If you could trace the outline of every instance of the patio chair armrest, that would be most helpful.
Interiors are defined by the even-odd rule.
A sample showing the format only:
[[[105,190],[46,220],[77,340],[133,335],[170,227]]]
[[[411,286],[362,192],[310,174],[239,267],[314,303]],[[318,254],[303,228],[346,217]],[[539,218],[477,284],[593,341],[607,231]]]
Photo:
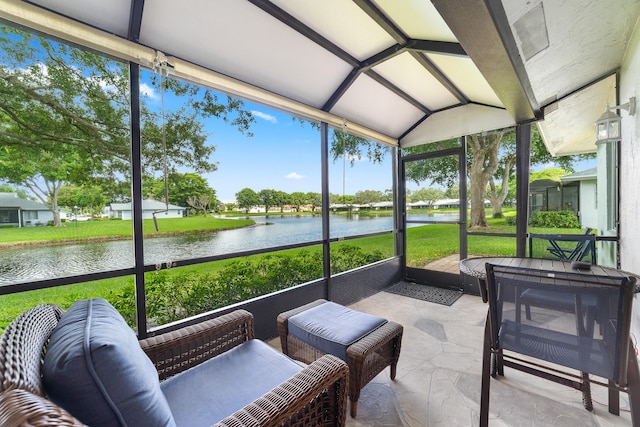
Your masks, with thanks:
[[[348,391],[348,369],[345,362],[331,355],[325,355],[305,368],[288,380],[233,414],[216,424],[217,427],[261,426],[302,425],[311,425],[344,426],[346,422],[346,410]]]
[[[64,409],[43,397],[37,395],[22,389],[11,389],[0,393],[0,425],[5,426],[40,426],[63,427],[84,427],[85,425],[70,414]]]
[[[223,316],[144,339],[139,342],[143,350],[154,364],[161,381],[199,364],[229,350],[255,337],[253,314],[243,310],[237,310]]]

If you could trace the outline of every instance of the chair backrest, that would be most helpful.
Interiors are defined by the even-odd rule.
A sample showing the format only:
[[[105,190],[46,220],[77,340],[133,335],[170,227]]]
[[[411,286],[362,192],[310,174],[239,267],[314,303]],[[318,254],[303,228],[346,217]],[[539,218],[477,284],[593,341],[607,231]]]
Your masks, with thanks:
[[[635,277],[597,275],[590,273],[562,272],[487,264],[487,289],[490,308],[491,342],[494,349],[507,350],[609,379],[621,385],[627,384],[627,366],[632,302],[635,283]]]
[[[43,392],[41,380],[41,369],[45,350],[50,336],[62,315],[63,310],[52,304],[42,304],[34,307],[22,313],[11,322],[0,337],[0,392],[15,389],[22,389],[41,396]]]

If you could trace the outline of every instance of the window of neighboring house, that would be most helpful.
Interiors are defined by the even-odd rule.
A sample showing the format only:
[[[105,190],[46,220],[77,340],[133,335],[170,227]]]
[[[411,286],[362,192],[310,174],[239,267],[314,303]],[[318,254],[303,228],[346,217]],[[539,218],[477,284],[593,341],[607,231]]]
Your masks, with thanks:
[[[23,218],[26,220],[37,220],[38,218],[38,211],[23,211]]]
[[[13,222],[11,221],[10,220],[10,211],[4,210],[0,210],[0,222],[4,223]]]

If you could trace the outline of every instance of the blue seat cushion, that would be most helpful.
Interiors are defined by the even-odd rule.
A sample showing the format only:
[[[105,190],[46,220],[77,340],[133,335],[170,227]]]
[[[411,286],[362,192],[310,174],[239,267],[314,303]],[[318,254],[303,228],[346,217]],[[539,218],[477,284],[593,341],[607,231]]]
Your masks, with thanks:
[[[161,388],[165,395],[178,426],[193,427],[208,427],[232,414],[287,380],[303,369],[302,367],[281,353],[259,340],[250,340],[203,363],[166,380],[161,383]]]
[[[324,353],[333,355],[346,361],[346,351],[349,346],[388,322],[384,318],[357,311],[332,302],[327,302],[288,318],[288,333]]]
[[[93,427],[112,426],[146,427],[157,426],[173,427],[175,423],[169,406],[161,390],[157,372],[153,364],[140,347],[136,336],[117,310],[104,299],[76,301],[63,316],[52,333],[43,364],[43,384],[48,398],[68,411],[82,422]]]

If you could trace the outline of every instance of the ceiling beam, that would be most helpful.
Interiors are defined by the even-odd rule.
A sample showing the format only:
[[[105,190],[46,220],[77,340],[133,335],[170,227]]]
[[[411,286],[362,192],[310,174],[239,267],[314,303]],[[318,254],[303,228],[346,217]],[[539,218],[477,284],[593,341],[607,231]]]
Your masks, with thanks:
[[[267,0],[250,0],[248,1],[270,15],[333,54],[353,67],[359,66],[359,61],[354,57],[296,18],[273,3]]]
[[[410,39],[370,0],[353,0],[362,10],[393,38],[400,45],[408,48],[408,44],[426,47],[428,43],[432,49],[444,49],[446,45],[448,49],[455,49],[456,52],[465,52],[462,48],[457,49],[450,45],[443,42],[437,42],[421,41]],[[410,50],[413,57],[449,91],[463,104],[468,102],[467,97],[439,70],[440,69],[421,53],[416,51]]]
[[[465,51],[469,55],[503,104],[518,123],[539,119],[542,113],[534,94],[503,7],[500,0],[432,0],[432,2],[458,40]]]
[[[459,43],[429,40],[409,39],[406,44],[406,48],[411,50],[420,51],[426,53],[435,53],[468,57],[468,55]]]
[[[408,40],[407,36],[370,0],[353,0],[355,4],[359,7],[386,32],[398,43],[405,45]]]
[[[457,87],[457,86],[450,81],[431,60],[426,57],[422,52],[412,51],[410,53],[419,64],[432,74],[433,77],[450,92],[453,96],[457,98],[460,103],[465,104],[469,102],[469,100]]]

